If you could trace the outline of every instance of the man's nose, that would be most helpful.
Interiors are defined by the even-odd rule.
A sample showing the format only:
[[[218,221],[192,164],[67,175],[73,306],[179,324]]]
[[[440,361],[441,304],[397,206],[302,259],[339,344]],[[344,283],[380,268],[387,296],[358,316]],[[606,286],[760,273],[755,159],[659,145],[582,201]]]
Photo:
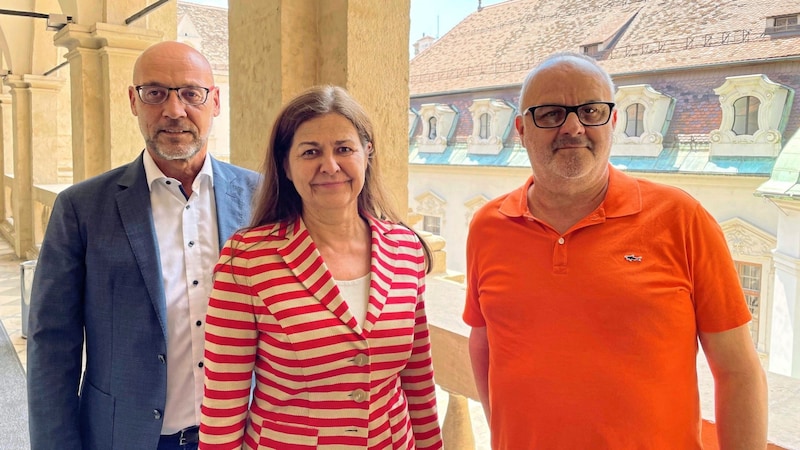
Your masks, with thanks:
[[[167,98],[162,105],[163,109],[163,115],[170,118],[174,119],[186,116],[186,111],[184,103],[180,99],[177,91],[169,91]]]
[[[581,122],[576,111],[569,111],[566,116],[565,121],[560,128],[560,132],[570,134],[575,134],[584,131],[584,126]]]

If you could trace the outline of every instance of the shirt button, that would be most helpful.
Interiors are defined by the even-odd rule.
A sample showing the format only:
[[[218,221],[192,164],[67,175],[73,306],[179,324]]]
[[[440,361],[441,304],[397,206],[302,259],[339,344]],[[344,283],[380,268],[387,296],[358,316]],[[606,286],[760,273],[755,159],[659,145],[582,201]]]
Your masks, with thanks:
[[[199,362],[198,365],[199,368],[201,368],[205,365],[204,364],[203,362]]]
[[[166,182],[165,182],[167,185],[171,185],[171,181],[170,180],[166,180]]]
[[[201,320],[197,320],[196,322],[196,326],[198,326],[198,327],[202,325],[202,321]]]
[[[558,244],[564,245],[563,244],[565,243],[565,239],[562,237],[561,236],[558,240]]]
[[[192,247],[194,245],[194,241],[189,241],[188,244],[189,247]]]
[[[166,362],[166,359],[164,354],[159,354],[158,356],[158,360],[163,364],[167,363]]]
[[[358,367],[362,367],[368,364],[369,362],[369,357],[365,354],[362,353],[357,355],[354,359],[354,364]]]
[[[364,390],[360,389],[357,389],[352,392],[352,397],[355,402],[359,403],[363,402],[367,400],[367,394]]]
[[[186,210],[190,209],[190,205],[186,205],[185,208]]]
[[[162,415],[161,411],[154,409],[152,413],[155,420],[161,419]]]
[[[199,281],[197,280],[193,280],[192,283],[193,286],[197,286],[199,283]]]

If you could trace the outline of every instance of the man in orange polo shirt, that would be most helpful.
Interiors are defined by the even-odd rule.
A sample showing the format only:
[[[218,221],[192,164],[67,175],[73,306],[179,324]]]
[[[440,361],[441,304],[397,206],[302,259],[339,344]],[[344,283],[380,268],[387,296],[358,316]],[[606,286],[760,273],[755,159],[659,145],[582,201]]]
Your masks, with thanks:
[[[767,424],[766,381],[748,331],[750,316],[723,234],[712,216],[692,197],[678,189],[631,178],[608,164],[616,116],[612,78],[592,59],[578,54],[562,53],[548,57],[528,75],[522,86],[516,128],[529,155],[534,175],[520,188],[488,203],[473,218],[467,244],[467,300],[463,318],[471,326],[470,351],[475,378],[490,428],[493,449],[701,449],[701,422],[696,370],[698,339],[702,346],[715,379],[717,431],[721,449],[765,449]]]

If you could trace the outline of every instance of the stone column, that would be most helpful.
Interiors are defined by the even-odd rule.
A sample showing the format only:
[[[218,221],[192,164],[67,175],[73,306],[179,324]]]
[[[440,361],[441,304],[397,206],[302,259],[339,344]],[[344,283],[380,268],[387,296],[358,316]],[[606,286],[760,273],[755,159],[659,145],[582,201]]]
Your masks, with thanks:
[[[13,137],[12,114],[12,99],[10,93],[5,91],[4,86],[0,86],[0,177],[0,212],[0,229],[4,228],[7,224],[6,219],[7,212],[5,175],[13,173]]]
[[[346,88],[366,109],[375,125],[377,146],[384,179],[401,215],[407,214],[408,108],[408,45],[410,0],[377,1],[369,0],[229,0],[229,29],[231,105],[231,162],[257,170],[262,163],[273,120],[284,103],[303,90],[315,84],[335,84]]]
[[[72,130],[73,182],[80,181],[131,161],[144,147],[137,120],[131,115],[127,91],[131,83],[133,64],[142,50],[161,40],[162,32],[153,30],[100,23],[89,26],[70,23],[54,36],[55,45],[68,48],[66,57],[70,64]]]
[[[7,77],[6,84],[11,87],[12,112],[14,176],[12,186],[13,245],[16,256],[23,257],[34,248],[33,192],[33,184],[53,182],[57,180],[57,158],[52,157],[56,149],[58,132],[56,121],[52,119],[51,114],[57,103],[57,95],[63,84],[64,79],[26,74]],[[33,170],[33,160],[36,160],[37,170]]]
[[[445,449],[475,450],[475,441],[473,433],[468,401],[464,396],[454,393],[448,391],[448,405],[442,429],[443,441]]]
[[[800,202],[789,199],[772,199],[783,213],[779,214],[777,244],[773,252],[774,264],[774,294],[772,306],[770,336],[769,371],[783,375],[800,378]]]

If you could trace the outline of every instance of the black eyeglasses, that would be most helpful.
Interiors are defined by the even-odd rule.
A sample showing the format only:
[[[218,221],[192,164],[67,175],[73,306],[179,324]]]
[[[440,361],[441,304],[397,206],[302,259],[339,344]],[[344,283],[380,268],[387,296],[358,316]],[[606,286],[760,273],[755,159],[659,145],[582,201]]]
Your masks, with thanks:
[[[575,106],[553,105],[544,105],[534,106],[527,108],[526,112],[530,112],[535,125],[540,128],[558,128],[564,124],[569,113],[574,112],[583,126],[598,126],[605,125],[609,120],[615,103],[611,102],[592,102]]]
[[[187,105],[196,106],[204,104],[207,100],[210,89],[203,87],[196,87],[192,86],[184,87],[171,87],[157,86],[141,85],[135,87],[141,101],[146,104],[155,105],[162,104],[168,99],[170,91],[176,91],[181,102]]]

